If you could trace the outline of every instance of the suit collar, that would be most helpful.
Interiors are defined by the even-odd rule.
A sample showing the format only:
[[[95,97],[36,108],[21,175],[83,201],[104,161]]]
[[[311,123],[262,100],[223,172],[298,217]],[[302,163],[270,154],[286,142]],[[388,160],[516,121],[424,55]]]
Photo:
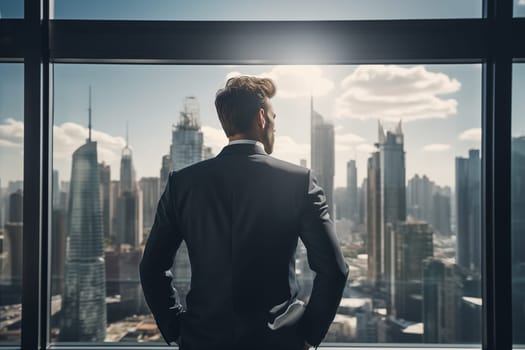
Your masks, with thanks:
[[[222,150],[217,156],[230,155],[240,155],[244,154],[247,155],[258,154],[263,155],[267,155],[263,148],[257,144],[238,143],[234,144],[225,146]]]

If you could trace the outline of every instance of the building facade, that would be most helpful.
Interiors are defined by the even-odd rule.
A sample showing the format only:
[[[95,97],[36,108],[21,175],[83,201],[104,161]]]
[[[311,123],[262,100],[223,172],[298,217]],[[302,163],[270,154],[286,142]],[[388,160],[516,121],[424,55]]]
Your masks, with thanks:
[[[105,273],[103,244],[104,239],[103,224],[99,186],[100,179],[97,158],[97,143],[88,139],[86,143],[76,150],[73,155],[69,200],[69,211],[67,249],[65,268],[65,289],[62,306],[62,324],[60,337],[61,341],[104,341],[106,333]]]

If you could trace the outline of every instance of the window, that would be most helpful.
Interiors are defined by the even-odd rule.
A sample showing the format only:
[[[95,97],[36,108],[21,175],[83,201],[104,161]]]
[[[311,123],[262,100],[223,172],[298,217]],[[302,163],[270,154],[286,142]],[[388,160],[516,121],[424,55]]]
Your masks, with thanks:
[[[0,0],[0,19],[4,18],[24,18],[24,0]]]
[[[215,112],[214,95],[228,77],[241,74],[270,76],[276,81],[278,92],[272,103],[279,116],[274,156],[313,169],[322,182],[351,273],[341,306],[325,341],[336,343],[481,343],[481,65],[266,66],[163,66],[58,64],[54,66],[54,178],[52,240],[52,303],[60,304],[60,313],[52,317],[51,341],[162,342],[142,295],[138,275],[138,264],[169,169],[174,171],[218,154],[227,142]],[[173,274],[183,304],[189,288],[190,271],[187,253],[181,247],[176,258]],[[308,298],[314,272],[309,270],[304,247],[300,244],[297,254],[297,273],[303,300]],[[92,257],[92,280],[79,279],[80,268],[74,259]],[[97,254],[83,248],[96,237],[100,249]],[[89,203],[99,204],[102,216],[90,211]],[[80,223],[87,218],[100,224],[88,227]],[[190,147],[191,155],[182,159],[180,150]],[[80,183],[82,178],[91,177],[98,181]],[[98,295],[98,304],[88,305]],[[177,140],[193,140],[182,144]]]
[[[513,102],[512,111],[513,115],[512,124],[512,151],[511,155],[512,167],[512,171],[511,184],[512,188],[511,197],[511,203],[512,217],[511,221],[512,257],[512,271],[513,311],[513,336],[515,347],[525,344],[525,337],[521,331],[525,326],[525,256],[523,250],[525,243],[525,223],[522,217],[525,209],[524,203],[525,179],[525,169],[523,166],[525,163],[525,121],[523,117],[525,110],[525,105],[519,97],[523,94],[525,86],[525,65],[521,64],[513,64]]]
[[[525,2],[522,0],[514,0],[514,16],[517,17],[524,17],[525,15]]]
[[[264,2],[246,2],[235,0],[222,1],[218,3],[212,0],[207,0],[196,2],[187,0],[181,1],[157,0],[153,2],[144,0],[114,0],[108,1],[98,0],[87,2],[80,0],[55,0],[54,13],[56,19],[85,19],[98,20],[103,19],[126,20],[232,20],[343,20],[378,19],[410,19],[433,18],[481,18],[482,0],[463,0],[459,2],[452,0],[436,2],[428,0],[399,0],[395,1],[383,0],[376,0],[363,2],[356,0],[333,0],[322,3],[310,0],[306,1],[295,0],[283,2],[273,0]]]
[[[499,0],[440,2],[402,1],[346,2],[317,7],[303,1],[298,9],[284,2],[262,9],[234,6],[212,11],[215,2],[201,2],[202,13],[191,3],[105,2],[31,0],[0,2],[0,128],[24,122],[24,149],[23,224],[24,230],[23,259],[22,320],[11,327],[22,328],[21,347],[30,349],[81,345],[85,342],[121,341],[131,348],[139,341],[154,340],[156,329],[145,321],[134,334],[124,328],[138,326],[137,320],[116,312],[107,316],[103,309],[120,311],[125,301],[143,317],[134,271],[128,269],[139,258],[113,227],[112,221],[102,216],[99,222],[106,244],[105,261],[89,271],[106,277],[98,290],[67,284],[79,271],[69,267],[64,232],[72,235],[69,206],[81,211],[84,198],[74,196],[79,169],[89,170],[94,184],[105,183],[106,188],[92,193],[91,203],[98,203],[101,210],[121,204],[118,210],[136,213],[136,203],[155,203],[154,195],[146,199],[144,187],[154,194],[157,182],[142,169],[159,170],[170,166],[169,158],[152,157],[141,165],[141,123],[148,117],[150,130],[166,130],[166,136],[154,137],[154,142],[168,147],[160,157],[169,153],[171,127],[182,109],[198,100],[206,147],[205,127],[204,120],[215,115],[204,96],[188,89],[191,84],[215,82],[211,94],[224,82],[225,73],[271,73],[278,69],[293,69],[302,64],[316,65],[333,84],[332,98],[314,93],[314,109],[329,139],[332,119],[334,140],[334,180],[333,209],[353,276],[328,340],[347,344],[357,340],[359,333],[377,344],[394,341],[386,335],[397,329],[402,342],[421,342],[422,335],[437,330],[430,341],[438,347],[451,342],[450,325],[457,321],[457,307],[441,311],[432,300],[459,307],[461,321],[481,331],[463,342],[491,350],[511,350],[513,343],[510,325],[514,317],[514,344],[519,345],[521,273],[511,262],[518,256],[513,245],[519,236],[511,219],[519,216],[518,206],[508,193],[517,186],[510,174],[519,170],[515,152],[520,133],[520,63],[525,56],[520,40],[503,40],[523,31],[522,1]],[[364,85],[358,94],[348,92],[348,84],[360,83],[354,72],[377,73],[378,66],[440,79],[438,84],[427,85],[427,92],[407,101],[408,110],[382,118],[381,128],[364,117],[372,112],[357,99],[364,90],[373,97],[380,91]],[[364,210],[381,202],[380,190],[396,179],[398,193],[405,193],[406,220],[395,223],[379,219],[362,224]],[[69,300],[60,293],[95,300],[101,319],[88,317],[84,306],[81,315],[95,326],[87,337],[63,337]],[[294,127],[280,117],[286,150],[304,149],[279,156],[310,166],[308,129]],[[14,87],[2,67],[14,67],[13,61],[23,66],[23,111],[16,117],[5,117],[2,110],[15,103]],[[138,191],[122,195],[119,175],[121,159],[134,162]],[[109,150],[97,147],[97,160],[85,145],[87,117],[92,114],[92,141],[106,137],[114,142]],[[125,116],[128,107],[145,96],[145,105],[155,106],[172,101],[161,115],[144,108],[138,119]],[[429,113],[442,119],[406,120],[422,106],[412,104],[422,98],[435,106]],[[193,73],[193,82],[161,89],[162,83],[174,73]],[[379,297],[358,296],[351,291],[375,278],[375,282],[364,293],[378,287]],[[295,97],[298,115],[313,115],[308,97]],[[391,247],[390,256],[368,254],[369,243],[380,247],[383,242]],[[383,177],[376,169],[401,169],[405,161],[405,176]],[[1,143],[0,189],[6,187],[4,159],[6,142]],[[336,129],[346,119],[336,113],[336,106],[354,116],[351,129],[346,125]],[[379,232],[377,244],[358,232],[354,221],[361,223],[361,232]],[[415,194],[420,188],[431,189],[432,204]],[[142,218],[142,238],[147,232],[148,213],[138,210]],[[303,250],[299,248],[298,273],[305,274]],[[346,198],[358,196],[358,218]],[[415,322],[412,305],[420,305],[422,322]],[[380,325],[374,333],[375,319],[385,318],[394,323]],[[386,153],[386,141],[397,145],[397,152]],[[378,181],[365,184],[368,197],[362,192],[365,175]],[[457,265],[438,262],[457,255]],[[284,100],[275,102],[276,110],[289,108]],[[404,100],[396,97],[381,106],[385,107]],[[403,264],[404,259],[415,259],[423,264]],[[406,244],[406,240],[418,247],[415,255]],[[337,12],[335,4],[354,7]],[[433,218],[424,213],[432,205]],[[401,95],[414,86],[395,91]],[[378,273],[368,277],[369,266]],[[450,211],[450,237],[446,231]],[[110,245],[122,241],[118,251]],[[117,159],[110,164],[110,155],[116,153]],[[118,100],[123,110],[113,110]],[[108,123],[117,115],[118,125]],[[476,274],[481,259],[480,281]],[[359,279],[366,267],[366,280]],[[469,220],[461,222],[465,211]],[[105,327],[99,327],[105,314]]]
[[[2,325],[0,329],[0,344],[14,343],[19,344],[20,338],[22,274],[23,255],[22,248],[23,228],[22,207],[24,191],[23,178],[24,125],[23,118],[23,65],[2,63],[0,67],[0,126],[0,321]]]

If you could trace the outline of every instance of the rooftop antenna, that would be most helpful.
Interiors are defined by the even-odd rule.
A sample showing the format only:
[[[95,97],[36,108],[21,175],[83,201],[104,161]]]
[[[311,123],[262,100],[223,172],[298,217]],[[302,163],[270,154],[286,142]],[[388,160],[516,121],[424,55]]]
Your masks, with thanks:
[[[129,123],[127,120],[126,125],[126,148],[129,148]]]
[[[91,85],[89,85],[89,109],[88,107],[89,121],[88,126],[89,132],[88,141],[91,142],[92,130],[92,94]]]

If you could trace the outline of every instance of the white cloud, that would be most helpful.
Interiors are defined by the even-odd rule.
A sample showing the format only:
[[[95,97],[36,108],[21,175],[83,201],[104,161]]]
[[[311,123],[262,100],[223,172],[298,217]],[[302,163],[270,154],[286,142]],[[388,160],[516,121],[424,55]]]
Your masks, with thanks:
[[[364,138],[358,135],[351,133],[348,133],[344,134],[336,134],[335,136],[335,140],[336,144],[346,144],[344,145],[362,143],[366,140]]]
[[[85,142],[88,137],[88,128],[78,124],[70,122],[67,122],[53,127],[53,155],[55,160],[70,160],[74,151]],[[98,159],[99,163],[103,161],[111,165],[112,168],[118,168],[122,150],[125,145],[125,141],[123,137],[115,136],[96,130],[92,130],[92,140],[97,142]]]
[[[301,159],[309,159],[310,155],[310,145],[308,144],[299,143],[289,136],[281,135],[283,136],[276,136],[274,147],[274,151],[272,156],[298,165]]]
[[[457,113],[457,101],[453,99],[442,99],[440,95],[453,93],[459,90],[461,86],[460,82],[442,73],[428,72],[424,66],[417,66],[408,68],[394,65],[364,65],[359,67],[342,81],[341,85],[344,91],[336,101],[336,115],[341,118],[368,119],[380,119],[388,121],[396,121],[400,119],[407,121],[435,118],[446,118]]]
[[[214,154],[217,155],[221,150],[228,142],[228,140],[223,130],[207,126],[203,126],[201,129],[203,133],[204,137],[204,146],[211,147]]]
[[[525,0],[518,0],[518,5],[525,5]]]
[[[470,141],[481,142],[482,135],[482,131],[481,128],[474,128],[463,131],[459,136],[459,140]]]
[[[428,144],[423,147],[423,151],[428,152],[444,152],[450,150],[451,146],[448,144]]]
[[[325,76],[321,68],[317,66],[297,65],[288,65],[284,66],[274,66],[271,71],[265,72],[258,76],[270,78],[276,83],[277,89],[277,97],[284,98],[292,98],[312,96],[323,96],[327,94],[333,89],[335,84]],[[232,71],[226,75],[226,80],[232,77],[241,75],[243,74],[237,71]]]
[[[0,124],[0,147],[8,147],[10,148],[23,147],[24,127],[23,121],[19,121],[9,118],[4,120],[4,123]]]
[[[357,151],[365,153],[372,153],[378,150],[377,149],[377,148],[372,145],[364,143],[362,144],[360,144],[356,147]]]

